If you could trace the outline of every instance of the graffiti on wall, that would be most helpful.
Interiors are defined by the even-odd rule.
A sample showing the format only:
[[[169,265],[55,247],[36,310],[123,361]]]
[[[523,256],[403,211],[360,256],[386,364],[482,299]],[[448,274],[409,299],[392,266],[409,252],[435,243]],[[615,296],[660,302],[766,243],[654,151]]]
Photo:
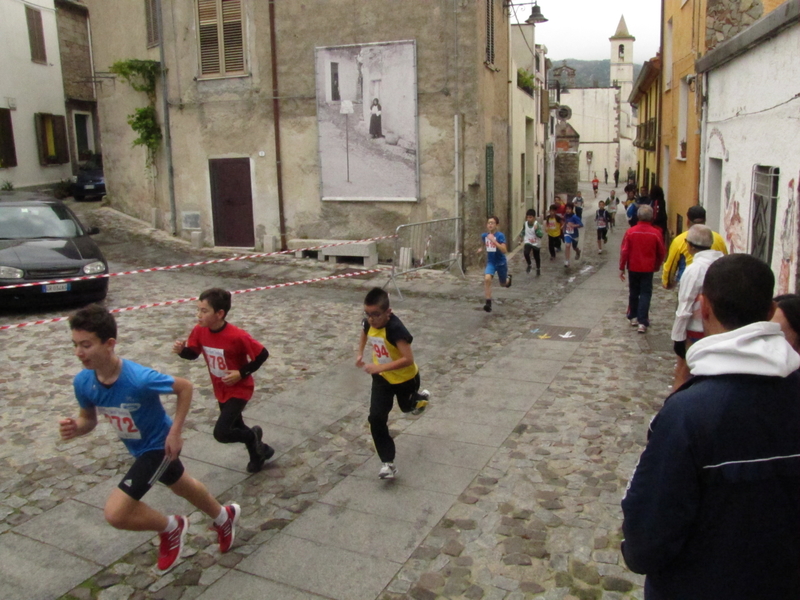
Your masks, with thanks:
[[[744,223],[741,216],[739,201],[735,199],[735,195],[732,191],[732,185],[729,180],[725,185],[725,199],[724,222],[725,232],[729,253],[746,252],[746,237]]]
[[[789,293],[790,289],[790,281],[795,270],[796,252],[796,213],[795,180],[791,179],[788,185],[788,203],[783,218],[780,241],[781,245],[781,260],[778,278],[778,286],[776,291],[777,295]]]

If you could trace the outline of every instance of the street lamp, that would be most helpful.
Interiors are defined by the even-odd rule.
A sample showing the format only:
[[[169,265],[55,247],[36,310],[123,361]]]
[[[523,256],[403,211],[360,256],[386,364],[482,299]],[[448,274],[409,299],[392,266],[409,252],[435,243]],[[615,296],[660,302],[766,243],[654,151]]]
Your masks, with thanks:
[[[543,23],[549,20],[543,16],[537,2],[534,2],[532,9],[531,16],[524,22],[527,24],[536,24]]]

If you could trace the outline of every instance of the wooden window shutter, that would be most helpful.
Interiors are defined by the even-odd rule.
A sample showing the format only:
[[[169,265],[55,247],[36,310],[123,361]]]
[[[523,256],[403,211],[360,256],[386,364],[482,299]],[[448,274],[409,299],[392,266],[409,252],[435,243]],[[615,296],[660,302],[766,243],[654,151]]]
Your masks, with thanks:
[[[244,45],[241,0],[222,0],[223,33],[224,47],[224,71],[228,73],[244,71]]]
[[[55,115],[52,117],[53,127],[53,131],[55,142],[55,163],[60,164],[65,164],[70,162],[69,153],[66,120],[65,116]]]
[[[198,0],[198,6],[200,49],[201,75],[216,74],[221,73],[220,42],[219,38],[217,4],[217,0]]]
[[[31,53],[31,60],[38,63],[47,63],[45,42],[43,28],[41,12],[30,7],[25,6]]]
[[[158,21],[160,17],[158,0],[145,0],[146,27],[147,31],[147,44],[149,48],[156,45],[160,42],[159,36]]]
[[[245,54],[242,0],[198,0],[198,5],[201,75],[232,74],[244,73],[245,69]]]
[[[16,167],[17,163],[11,116],[11,111],[8,109],[0,109],[0,168]]]
[[[48,165],[48,160],[47,143],[46,134],[45,119],[46,115],[39,113],[35,113],[34,116],[37,144],[40,165]]]

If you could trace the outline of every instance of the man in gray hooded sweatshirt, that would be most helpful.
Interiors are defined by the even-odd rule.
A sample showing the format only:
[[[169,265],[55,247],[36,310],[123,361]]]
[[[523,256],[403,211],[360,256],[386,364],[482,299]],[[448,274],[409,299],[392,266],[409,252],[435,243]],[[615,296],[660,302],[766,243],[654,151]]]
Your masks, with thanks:
[[[786,341],[778,324],[768,322],[775,308],[772,299],[774,275],[766,263],[750,255],[734,254],[720,258],[707,268],[701,299],[701,313],[705,336],[687,351],[686,360],[693,376],[668,398],[650,426],[647,442],[621,505],[624,512],[622,554],[632,571],[645,574],[645,600],[751,600],[755,598],[800,598],[800,372],[800,357]]]

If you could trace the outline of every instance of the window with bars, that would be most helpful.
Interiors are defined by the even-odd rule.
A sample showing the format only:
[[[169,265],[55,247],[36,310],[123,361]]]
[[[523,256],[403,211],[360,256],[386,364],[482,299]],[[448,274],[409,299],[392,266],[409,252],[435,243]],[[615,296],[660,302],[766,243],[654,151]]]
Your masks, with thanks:
[[[157,45],[160,43],[159,32],[159,21],[160,17],[159,10],[159,0],[144,0],[145,4],[146,27],[147,33],[147,46],[152,47]]]
[[[493,65],[495,61],[495,29],[494,6],[494,0],[486,0],[486,62]]]
[[[242,0],[198,0],[199,37],[200,51],[200,76],[240,75],[245,73],[244,34]]]
[[[47,64],[46,50],[41,11],[37,10],[26,5],[25,9],[29,38],[31,53],[31,60],[36,63]]]
[[[40,164],[42,165],[65,164],[69,162],[69,155],[66,125],[66,120],[64,116],[41,113],[35,113],[34,117]]]
[[[3,107],[0,111],[0,168],[17,167],[17,162],[14,139],[11,115],[11,110]]]
[[[767,264],[771,264],[773,250],[780,169],[775,167],[756,165],[753,168],[751,188],[752,198],[752,221],[751,254],[756,257],[764,260]]]

